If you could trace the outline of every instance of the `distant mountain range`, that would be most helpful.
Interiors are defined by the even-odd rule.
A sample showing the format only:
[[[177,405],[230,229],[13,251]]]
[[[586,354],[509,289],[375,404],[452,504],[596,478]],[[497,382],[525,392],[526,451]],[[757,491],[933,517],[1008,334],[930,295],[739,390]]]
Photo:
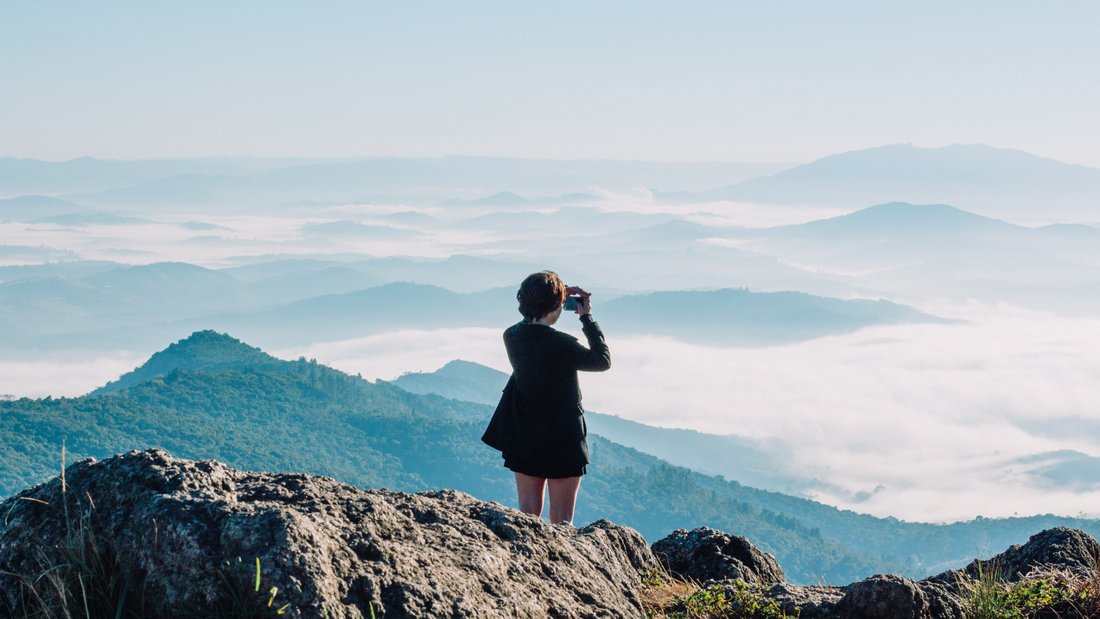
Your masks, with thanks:
[[[396,260],[315,267],[290,262],[216,271],[182,263],[162,263],[81,274],[58,267],[56,276],[24,279],[0,285],[0,330],[10,348],[135,348],[183,333],[209,328],[236,333],[271,348],[355,338],[393,330],[474,327],[502,328],[519,320],[514,285],[466,294],[429,285],[400,282],[380,284],[382,280],[400,279],[401,269],[433,265],[458,272],[486,267],[484,260],[454,258],[442,263],[418,263]],[[668,292],[645,295],[621,295],[601,302],[598,313],[611,334],[659,334],[711,345],[774,345],[851,332],[870,325],[939,322],[943,320],[888,301],[830,299],[797,292],[765,293],[726,289],[711,291]],[[291,286],[301,294],[358,286],[362,288],[286,302]],[[535,269],[523,266],[498,264],[515,272],[514,282]],[[247,283],[234,275],[256,280]]]
[[[1100,222],[1100,170],[1065,163],[1019,151],[976,144],[926,148],[897,144],[836,154],[804,165],[782,164],[666,163],[619,161],[560,161],[457,156],[418,159],[370,158],[325,161],[293,160],[267,162],[241,159],[106,161],[84,158],[62,163],[0,158],[0,185],[7,199],[34,193],[100,207],[189,207],[191,211],[233,205],[308,209],[310,205],[384,202],[468,208],[524,208],[593,202],[593,188],[624,192],[639,187],[653,187],[658,201],[677,203],[727,201],[779,205],[824,205],[854,210],[886,202],[943,203],[984,215],[1024,223]]]
[[[74,196],[76,202],[100,206],[212,208],[222,206],[275,206],[300,201],[372,202],[371,195],[388,194],[386,199],[428,205],[449,199],[484,201],[473,206],[490,206],[525,200],[512,192],[540,196],[564,196],[554,203],[590,201],[592,187],[626,191],[638,186],[652,185],[681,190],[700,190],[780,171],[794,164],[752,163],[675,163],[593,160],[536,160],[484,157],[451,156],[439,158],[373,158],[268,162],[237,159],[108,161],[85,158],[57,163],[0,157],[0,187],[4,197],[37,194],[58,197]]]
[[[0,330],[10,348],[118,345],[144,346],[208,327],[232,331],[269,347],[363,336],[385,329],[507,325],[516,319],[512,289],[528,274],[551,266],[569,281],[597,291],[599,316],[619,333],[650,333],[716,345],[773,345],[850,332],[871,325],[937,321],[902,304],[938,299],[1001,302],[1073,315],[1095,315],[1100,299],[1100,229],[1066,223],[1030,229],[946,206],[888,203],[829,219],[769,228],[709,226],[665,214],[607,213],[590,208],[564,208],[551,212],[500,212],[451,222],[427,221],[429,228],[412,228],[384,219],[336,221],[303,226],[303,234],[321,239],[406,239],[437,229],[447,234],[500,232],[501,248],[516,247],[523,253],[483,257],[455,255],[447,259],[373,258],[360,259],[246,258],[254,263],[216,271],[176,262],[131,267],[101,261],[77,262],[75,254],[38,247],[0,246],[0,261],[69,260],[50,264],[0,266]],[[42,225],[134,225],[142,222],[95,212],[42,218]],[[457,309],[444,320],[416,309],[426,303],[445,303]],[[438,299],[414,287],[377,287],[402,282],[443,288]],[[407,308],[386,317],[382,307]],[[492,310],[474,309],[478,302],[492,304]]]
[[[88,207],[66,200],[38,195],[25,195],[19,197],[0,199],[0,220],[14,220],[18,221],[35,220],[89,210]]]
[[[856,209],[887,202],[943,203],[988,216],[1026,222],[1051,222],[1100,221],[1100,170],[1078,165],[1073,165],[1015,150],[995,148],[983,145],[954,145],[938,148],[919,148],[907,143],[836,154],[774,174],[703,192],[660,196],[666,200],[692,202],[720,200],[783,205],[830,205]]]
[[[518,206],[527,207],[552,206],[566,204],[578,204],[597,201],[599,197],[583,193],[576,193],[559,196],[552,196],[536,199],[528,199],[509,191],[503,191],[491,196],[470,200],[451,199],[441,202],[438,206],[478,206],[507,207]]]
[[[1003,302],[1064,313],[1093,314],[1100,295],[1100,228],[1083,225],[1058,224],[1029,229],[941,204],[921,205],[890,203],[867,208],[848,215],[796,225],[757,229],[730,229],[717,233],[738,249],[769,255],[803,268],[852,277],[871,289],[927,298],[978,299],[994,303]]]

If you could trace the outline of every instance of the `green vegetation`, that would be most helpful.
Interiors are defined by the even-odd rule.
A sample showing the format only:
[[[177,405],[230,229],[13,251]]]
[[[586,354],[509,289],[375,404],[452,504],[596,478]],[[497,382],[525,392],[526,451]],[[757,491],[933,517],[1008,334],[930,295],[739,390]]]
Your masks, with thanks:
[[[978,561],[976,579],[960,578],[957,585],[963,604],[966,619],[1028,619],[1040,617],[1077,617],[1088,619],[1100,617],[1100,572],[1095,572],[1089,577],[1062,571],[1036,571],[1015,582],[1008,582],[999,566],[991,563]]]
[[[218,574],[224,589],[227,594],[221,605],[215,607],[209,615],[213,619],[253,619],[274,618],[284,614],[290,605],[277,605],[278,588],[262,588],[262,573],[260,560],[255,558],[254,567],[238,558],[234,561],[227,561]]]
[[[131,549],[117,548],[111,541],[99,538],[90,523],[91,511],[87,511],[75,522],[71,522],[65,536],[52,546],[44,546],[40,575],[23,575],[21,581],[23,599],[22,608],[11,610],[11,617],[35,618],[70,617],[131,619],[145,617],[147,604],[143,589],[144,575],[137,572]]]
[[[647,619],[783,619],[787,617],[777,602],[765,596],[760,588],[735,580],[730,584],[715,584],[708,587],[701,587],[694,583],[676,579],[664,574],[655,572],[643,575],[643,588],[641,594]]]

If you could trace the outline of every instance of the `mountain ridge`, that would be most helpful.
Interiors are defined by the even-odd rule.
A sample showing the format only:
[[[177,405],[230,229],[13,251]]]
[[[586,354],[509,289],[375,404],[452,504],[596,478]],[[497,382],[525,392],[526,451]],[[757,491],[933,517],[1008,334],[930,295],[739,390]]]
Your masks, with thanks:
[[[1043,157],[1017,150],[996,148],[980,144],[957,144],[936,148],[922,148],[907,144],[895,144],[834,154],[778,173],[703,192],[670,197],[674,202],[723,200],[786,205],[815,204],[854,207],[894,201],[917,202],[947,202],[978,213],[1029,221],[1096,219],[1096,206],[1100,197],[1100,170]]]

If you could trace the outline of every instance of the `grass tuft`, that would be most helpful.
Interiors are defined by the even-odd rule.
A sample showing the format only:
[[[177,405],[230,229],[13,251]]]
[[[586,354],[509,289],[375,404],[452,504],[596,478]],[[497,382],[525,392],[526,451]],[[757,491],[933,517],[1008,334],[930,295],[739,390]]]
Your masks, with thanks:
[[[1100,571],[1095,570],[1086,576],[1066,570],[1052,569],[1034,570],[1016,582],[1009,582],[1000,567],[994,563],[977,561],[977,579],[959,579],[958,587],[966,619],[1026,619],[1055,618],[1100,619]]]
[[[680,579],[655,569],[642,574],[643,586],[641,592],[642,605],[648,619],[783,619],[787,616],[776,602],[766,597],[760,589],[737,580],[724,584],[715,584],[705,587],[689,580]]]

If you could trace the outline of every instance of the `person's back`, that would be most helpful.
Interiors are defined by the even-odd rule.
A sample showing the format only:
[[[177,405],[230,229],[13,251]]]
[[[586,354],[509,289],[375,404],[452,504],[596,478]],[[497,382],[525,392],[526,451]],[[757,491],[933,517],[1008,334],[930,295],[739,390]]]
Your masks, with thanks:
[[[567,288],[553,272],[531,274],[524,282],[517,296],[525,320],[505,330],[504,340],[513,372],[482,441],[502,452],[506,466],[515,473],[522,511],[541,515],[543,489],[549,480],[552,522],[571,521],[580,480],[589,459],[577,371],[603,371],[610,368],[610,354],[599,327],[591,317],[590,294],[578,288]],[[577,309],[589,347],[584,347],[573,337],[553,328],[563,309],[562,305],[568,293],[581,294]]]

